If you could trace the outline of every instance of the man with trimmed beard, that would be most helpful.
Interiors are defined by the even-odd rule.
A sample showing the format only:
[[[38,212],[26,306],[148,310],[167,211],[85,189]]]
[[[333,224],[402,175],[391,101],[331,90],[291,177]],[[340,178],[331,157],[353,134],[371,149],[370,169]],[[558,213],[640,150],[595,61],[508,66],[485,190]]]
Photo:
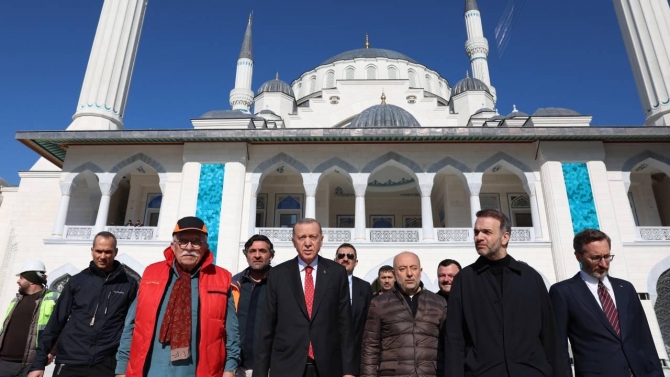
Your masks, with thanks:
[[[584,376],[599,375],[611,377],[647,376],[656,377],[663,377],[663,372],[644,310],[633,285],[627,281],[608,276],[608,272],[614,257],[611,253],[611,240],[604,232],[594,229],[586,229],[575,235],[573,243],[574,253],[581,266],[581,270],[572,278],[552,285],[550,295],[556,316],[559,338],[563,355],[563,370],[570,375],[571,369],[568,353],[568,338],[572,349],[576,376]]]
[[[357,256],[357,252],[354,246],[348,243],[344,243],[337,248],[335,261],[344,266],[347,271],[354,329],[355,366],[357,369],[360,365],[361,346],[363,337],[363,332],[372,296],[371,284],[359,278],[353,276],[354,270],[358,263]]]
[[[477,218],[474,228],[474,239],[477,252],[480,256],[475,263],[463,269],[454,279],[449,298],[449,314],[446,321],[445,376],[453,377],[466,376],[497,377],[551,377],[566,376],[553,311],[547,290],[540,274],[525,263],[516,260],[506,253],[511,231],[510,220],[498,210],[481,210],[476,214]]]
[[[444,298],[448,302],[450,293],[452,286],[453,281],[456,275],[460,272],[462,268],[460,264],[456,261],[451,259],[445,259],[439,263],[437,271],[439,290],[437,294]]]
[[[239,288],[239,300],[237,306],[237,312],[239,327],[241,355],[240,366],[237,371],[237,377],[250,377],[253,371],[254,357],[254,344],[260,325],[262,310],[265,306],[266,294],[266,284],[271,262],[275,253],[272,242],[265,235],[253,235],[245,244],[243,252],[247,260],[249,267],[233,277],[233,284]]]

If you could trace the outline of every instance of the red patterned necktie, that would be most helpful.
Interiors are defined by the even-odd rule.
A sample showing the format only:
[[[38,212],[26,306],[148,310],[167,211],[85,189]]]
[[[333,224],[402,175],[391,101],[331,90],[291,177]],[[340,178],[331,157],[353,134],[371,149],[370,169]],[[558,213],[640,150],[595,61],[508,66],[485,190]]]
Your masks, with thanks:
[[[609,322],[612,326],[619,337],[620,337],[620,325],[619,321],[618,312],[611,297],[603,283],[599,280],[598,287],[598,295],[604,312]]]
[[[305,301],[308,314],[311,320],[312,314],[312,310],[314,298],[314,281],[312,275],[313,267],[309,265],[305,267],[305,285],[304,289]],[[314,359],[314,355],[311,340],[310,341],[308,355],[310,358]]]

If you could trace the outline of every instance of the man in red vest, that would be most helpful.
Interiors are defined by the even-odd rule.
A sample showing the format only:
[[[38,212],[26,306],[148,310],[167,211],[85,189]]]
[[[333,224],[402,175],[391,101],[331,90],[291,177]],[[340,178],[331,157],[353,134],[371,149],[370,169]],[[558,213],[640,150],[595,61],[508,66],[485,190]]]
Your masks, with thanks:
[[[200,218],[186,216],[178,221],[173,233],[173,242],[164,252],[165,260],[148,266],[144,271],[137,298],[128,312],[117,356],[116,376],[139,377],[167,376],[174,377],[188,376],[205,377],[234,377],[240,355],[238,324],[231,288],[231,273],[213,264],[214,258],[208,247],[206,226]]]

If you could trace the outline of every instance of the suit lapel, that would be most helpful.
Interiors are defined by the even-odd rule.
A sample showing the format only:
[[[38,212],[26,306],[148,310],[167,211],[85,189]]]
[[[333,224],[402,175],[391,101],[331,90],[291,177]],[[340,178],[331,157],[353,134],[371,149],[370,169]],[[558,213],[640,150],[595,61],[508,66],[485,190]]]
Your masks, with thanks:
[[[616,307],[618,312],[621,335],[622,340],[626,334],[627,335],[629,330],[628,325],[628,311],[629,297],[625,292],[622,284],[621,284],[615,279],[608,277],[613,290],[616,301]]]
[[[570,288],[572,289],[576,296],[585,306],[606,328],[613,336],[618,337],[612,326],[607,319],[606,315],[585,283],[581,278],[578,272],[571,280]]]
[[[307,319],[309,319],[306,306],[305,299],[299,267],[297,256],[293,262],[289,264],[289,285],[293,291],[293,295],[297,302],[299,307]]]
[[[318,267],[317,272],[316,281],[315,294],[312,312],[312,321],[315,316],[319,308],[321,302],[326,291],[328,284],[330,280],[329,276],[332,275],[327,273],[328,266],[327,265],[322,257],[319,257]]]
[[[351,291],[352,297],[351,296],[352,314],[354,318],[358,312],[360,312],[362,303],[360,297],[361,296],[360,289],[360,284],[357,280],[356,278],[352,277],[352,287]]]

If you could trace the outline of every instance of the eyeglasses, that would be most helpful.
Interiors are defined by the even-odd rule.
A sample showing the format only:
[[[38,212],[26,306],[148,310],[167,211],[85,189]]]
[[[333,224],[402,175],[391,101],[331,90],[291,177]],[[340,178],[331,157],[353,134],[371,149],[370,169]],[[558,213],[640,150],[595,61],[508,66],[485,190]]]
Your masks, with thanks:
[[[337,259],[342,259],[346,256],[349,260],[353,260],[355,259],[355,255],[352,253],[338,253],[337,255]]]
[[[613,261],[615,255],[607,255],[603,256],[593,257],[588,257],[592,262],[596,263],[600,263],[603,259],[609,262]]]
[[[179,239],[175,242],[179,245],[179,247],[183,249],[187,247],[189,243],[192,245],[193,249],[200,249],[202,246],[202,240],[200,239],[193,239],[189,240],[185,239]]]

